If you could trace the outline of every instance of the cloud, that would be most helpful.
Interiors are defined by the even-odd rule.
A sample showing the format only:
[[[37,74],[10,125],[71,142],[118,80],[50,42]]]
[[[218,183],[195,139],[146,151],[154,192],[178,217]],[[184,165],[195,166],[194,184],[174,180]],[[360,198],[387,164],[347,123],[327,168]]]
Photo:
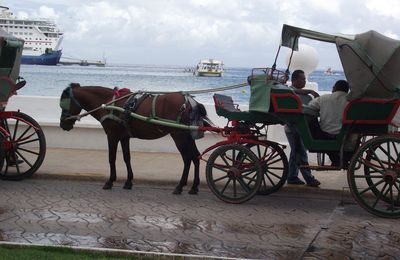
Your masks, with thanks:
[[[383,2],[379,0],[367,0],[366,3],[366,7],[373,12],[375,12],[380,15],[385,16],[393,17],[394,18],[399,19],[400,15],[400,2],[397,0],[386,0]]]
[[[227,64],[238,66],[252,66],[269,65],[273,60],[280,41],[280,31],[284,23],[328,33],[360,33],[372,29],[396,39],[400,33],[400,10],[400,1],[389,0],[384,3],[376,0],[330,1],[308,0],[275,1],[271,0],[232,0],[228,1],[218,0],[189,0],[185,1],[175,0],[163,1],[145,0],[104,0],[100,1],[82,0],[25,0],[13,2],[11,7],[21,15],[40,16],[55,19],[65,33],[63,52],[87,58],[98,58],[104,52],[110,62],[127,62],[146,63],[150,61],[162,64],[191,64],[202,58],[211,58],[222,59]],[[326,47],[325,43],[312,43],[321,54],[320,67],[335,66],[321,63],[335,63],[340,67],[340,62],[331,57],[334,48]]]

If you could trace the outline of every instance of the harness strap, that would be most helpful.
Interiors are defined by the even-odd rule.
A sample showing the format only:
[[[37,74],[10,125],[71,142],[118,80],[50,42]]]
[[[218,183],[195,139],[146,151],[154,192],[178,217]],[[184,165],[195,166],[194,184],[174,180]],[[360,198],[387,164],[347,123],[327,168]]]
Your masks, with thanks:
[[[75,98],[73,93],[73,89],[71,86],[69,89],[69,95],[72,101],[81,109],[83,109],[76,98]]]
[[[114,115],[114,110],[110,110],[110,112],[102,117],[100,120],[100,123],[104,122],[107,119],[109,119],[117,121],[118,123],[122,123],[125,121],[118,117],[119,116]],[[125,88],[120,90],[116,86],[114,89],[114,94],[111,101],[112,101],[111,105],[114,106],[116,98],[122,97],[121,96],[121,92],[125,92],[128,90],[129,92],[129,90]]]
[[[184,98],[184,102],[181,107],[180,109],[180,113],[179,113],[177,118],[176,121],[179,122],[181,121],[182,114],[184,113],[187,107],[188,101],[189,101],[188,98],[189,94],[185,92],[182,92],[182,94]]]
[[[154,95],[154,97],[152,101],[152,107],[151,114],[151,118],[157,118],[156,111],[156,101],[159,95]]]

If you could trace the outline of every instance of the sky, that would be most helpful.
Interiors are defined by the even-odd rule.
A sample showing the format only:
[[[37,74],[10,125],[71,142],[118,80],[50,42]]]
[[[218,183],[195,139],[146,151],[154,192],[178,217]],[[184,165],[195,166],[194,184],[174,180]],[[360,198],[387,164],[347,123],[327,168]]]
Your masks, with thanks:
[[[356,34],[374,30],[391,38],[400,39],[400,0],[335,0],[331,1],[313,0],[180,0],[105,0],[101,1],[79,0],[8,0],[0,1],[1,5],[7,6],[19,18],[52,18],[64,32],[63,56],[73,58],[99,60],[105,57],[108,63],[176,65],[193,66],[201,59],[208,58],[223,60],[225,65],[231,67],[263,67],[272,65],[280,42],[280,35],[283,23],[312,30],[328,33]],[[329,68],[342,69],[334,44],[311,41],[301,38],[300,43],[312,46],[318,53],[318,68],[323,69]],[[281,53],[278,66],[284,67],[288,51],[286,47]]]

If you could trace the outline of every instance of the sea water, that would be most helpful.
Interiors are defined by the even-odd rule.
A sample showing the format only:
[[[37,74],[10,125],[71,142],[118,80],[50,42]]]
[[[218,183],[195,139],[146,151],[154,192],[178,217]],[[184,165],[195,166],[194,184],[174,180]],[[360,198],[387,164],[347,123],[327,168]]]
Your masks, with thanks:
[[[146,65],[108,65],[104,67],[71,65],[55,66],[21,65],[20,76],[24,77],[27,82],[26,86],[18,91],[18,95],[49,96],[59,97],[64,89],[72,82],[77,83],[83,86],[102,86],[112,88],[116,87],[121,88],[128,88],[134,91],[185,91],[209,89],[217,89],[221,87],[230,86],[247,82],[247,78],[252,72],[252,68],[226,68],[223,77],[196,77],[186,66]],[[318,83],[318,91],[330,91],[334,83],[340,79],[345,79],[344,73],[339,71],[331,75],[325,75],[324,71],[317,70],[308,75],[308,81]],[[250,91],[249,86],[228,90],[226,90],[220,93],[231,96],[236,103],[246,105],[249,103]],[[198,101],[207,104],[213,104],[212,98],[213,92],[198,94],[194,95]]]

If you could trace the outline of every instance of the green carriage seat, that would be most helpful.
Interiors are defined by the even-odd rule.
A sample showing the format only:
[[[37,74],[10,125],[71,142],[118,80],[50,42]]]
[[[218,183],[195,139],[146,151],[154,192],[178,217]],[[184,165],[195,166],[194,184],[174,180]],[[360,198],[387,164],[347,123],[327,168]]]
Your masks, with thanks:
[[[352,132],[359,132],[371,134],[382,134],[388,132],[394,118],[400,105],[400,99],[392,99],[388,100],[386,99],[364,98],[359,98],[350,101],[347,105],[344,111],[343,116],[343,126],[349,126]]]
[[[232,97],[226,95],[218,94],[214,94],[213,98],[217,115],[224,117],[231,121],[234,120],[254,123],[275,124],[283,124],[284,122],[280,119],[273,113],[264,113],[253,111],[241,111],[238,105],[234,103]]]

